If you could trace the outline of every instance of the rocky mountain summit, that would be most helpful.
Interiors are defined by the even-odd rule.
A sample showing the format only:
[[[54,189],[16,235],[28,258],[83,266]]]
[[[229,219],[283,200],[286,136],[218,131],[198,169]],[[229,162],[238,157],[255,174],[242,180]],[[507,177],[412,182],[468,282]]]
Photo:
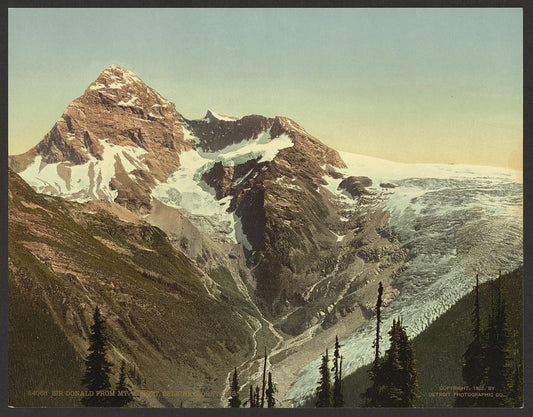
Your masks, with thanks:
[[[9,164],[16,172],[36,170],[35,174],[26,174],[26,179],[36,177],[36,182],[31,183],[38,191],[78,200],[106,199],[114,201],[134,210],[148,212],[150,207],[150,190],[157,181],[162,181],[179,166],[179,152],[190,148],[190,143],[184,140],[183,117],[176,111],[175,106],[149,87],[133,73],[117,65],[112,65],[104,70],[96,80],[90,84],[82,96],[72,102],[39,144],[24,154],[10,157]]]

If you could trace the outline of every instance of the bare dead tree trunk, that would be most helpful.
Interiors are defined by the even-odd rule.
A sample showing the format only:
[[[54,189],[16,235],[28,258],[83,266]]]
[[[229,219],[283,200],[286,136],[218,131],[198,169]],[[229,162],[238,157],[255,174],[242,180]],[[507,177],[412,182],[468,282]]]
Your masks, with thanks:
[[[261,408],[265,407],[264,406],[265,393],[266,377],[266,369],[267,357],[266,348],[265,346],[264,361],[263,375],[262,384],[262,389],[261,404]]]

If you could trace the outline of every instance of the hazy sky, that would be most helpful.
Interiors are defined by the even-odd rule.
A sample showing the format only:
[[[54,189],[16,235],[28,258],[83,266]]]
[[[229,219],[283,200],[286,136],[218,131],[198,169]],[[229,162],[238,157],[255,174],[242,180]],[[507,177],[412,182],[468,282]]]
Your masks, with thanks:
[[[522,9],[478,9],[9,9],[9,154],[24,152],[41,140],[72,100],[80,96],[105,67],[117,63],[131,70],[175,105],[186,118],[202,118],[208,108],[227,115],[261,114],[267,116],[283,115],[294,119],[320,140],[336,149],[402,161],[482,164],[522,168]]]

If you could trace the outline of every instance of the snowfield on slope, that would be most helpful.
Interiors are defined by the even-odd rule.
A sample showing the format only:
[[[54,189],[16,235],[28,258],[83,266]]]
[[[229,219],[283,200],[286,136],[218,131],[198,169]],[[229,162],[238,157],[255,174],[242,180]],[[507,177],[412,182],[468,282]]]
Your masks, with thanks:
[[[135,146],[118,146],[111,143],[106,139],[101,139],[100,143],[103,149],[101,161],[89,154],[89,159],[86,163],[78,165],[61,162],[49,164],[42,163],[42,158],[39,154],[30,165],[23,171],[18,174],[38,192],[57,195],[80,202],[84,202],[94,199],[106,199],[112,201],[117,197],[118,192],[110,188],[109,184],[116,171],[116,164],[121,164],[127,174],[136,169],[148,169],[140,157],[148,151]],[[60,168],[64,171],[62,176],[59,172]]]
[[[408,267],[396,280],[395,285],[401,289],[399,296],[382,311],[384,334],[390,328],[393,319],[401,316],[410,337],[417,335],[462,297],[472,289],[475,274],[479,273],[481,282],[496,278],[499,268],[504,272],[513,269],[523,262],[523,238],[522,219],[523,189],[521,172],[493,167],[434,164],[404,164],[340,151],[341,158],[347,163],[347,168],[338,170],[346,175],[367,176],[373,180],[373,186],[368,189],[374,192],[381,205],[391,212],[390,225],[410,249],[411,259]],[[372,344],[375,333],[375,319],[371,320],[341,342],[345,376],[373,360]],[[316,358],[298,372],[295,382],[285,396],[285,400],[298,405],[314,392],[318,378],[318,369],[321,358]],[[357,202],[336,189],[341,180],[326,176],[327,188],[344,201],[351,201],[355,210]],[[381,350],[382,354],[388,347],[388,339],[384,335]],[[395,188],[381,188],[380,183],[393,183]]]

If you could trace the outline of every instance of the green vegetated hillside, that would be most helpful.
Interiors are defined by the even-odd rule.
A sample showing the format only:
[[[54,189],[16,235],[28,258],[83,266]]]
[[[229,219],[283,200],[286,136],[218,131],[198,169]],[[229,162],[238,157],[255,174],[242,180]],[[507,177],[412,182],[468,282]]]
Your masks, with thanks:
[[[472,291],[460,300],[413,340],[417,358],[421,400],[420,406],[427,407],[451,407],[453,403],[453,396],[433,396],[429,393],[439,392],[439,387],[462,385],[461,369],[462,365],[462,356],[472,339],[472,327],[471,314],[474,304],[474,295]],[[486,328],[491,296],[491,285],[501,285],[502,294],[507,306],[509,330],[512,336],[511,345],[515,343],[522,355],[523,325],[523,269],[521,267],[511,273],[504,275],[500,279],[480,285],[480,299],[482,328]],[[369,365],[344,378],[344,396],[347,407],[362,407],[362,401],[360,394],[364,392],[369,385],[368,371]],[[474,285],[474,277],[470,277]]]
[[[249,318],[255,311],[231,283],[231,274],[223,268],[209,276],[200,271],[194,262],[173,247],[166,235],[159,229],[142,221],[127,222],[96,206],[68,202],[62,199],[37,194],[16,174],[9,170],[9,353],[9,404],[15,406],[79,406],[79,398],[51,397],[51,390],[79,390],[88,343],[87,338],[94,310],[98,304],[107,323],[110,341],[109,356],[114,365],[113,377],[116,382],[120,360],[125,359],[130,384],[137,390],[164,390],[174,392],[174,398],[155,397],[137,398],[136,405],[159,406],[179,406],[182,400],[185,406],[218,406],[229,369],[254,353],[252,334],[258,320]],[[34,391],[44,391],[49,394],[40,396]]]

